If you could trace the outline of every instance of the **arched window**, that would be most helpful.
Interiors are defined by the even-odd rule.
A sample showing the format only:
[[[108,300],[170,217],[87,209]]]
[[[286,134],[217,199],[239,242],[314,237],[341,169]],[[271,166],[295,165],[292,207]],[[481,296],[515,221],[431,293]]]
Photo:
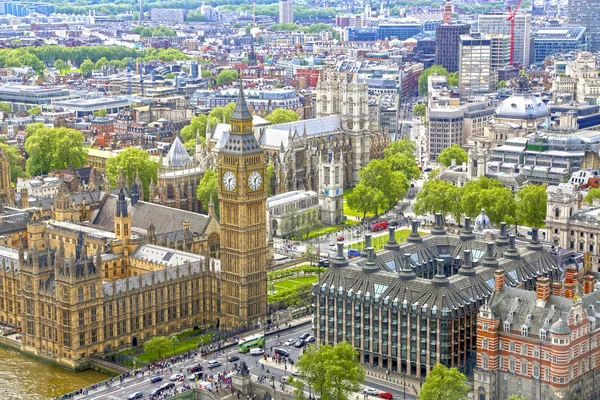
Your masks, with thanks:
[[[336,97],[334,97],[332,103],[332,112],[333,114],[337,114],[339,109],[338,98]]]
[[[348,99],[348,113],[351,115],[353,115],[354,111],[354,106],[353,99],[354,98],[350,97]]]
[[[90,287],[90,298],[91,300],[95,299],[96,295],[96,289],[94,284],[91,284]]]
[[[84,298],[83,292],[83,288],[81,287],[79,287],[78,290],[78,300],[79,302],[83,302]]]
[[[322,112],[327,113],[328,111],[328,100],[326,95],[322,96]]]
[[[559,218],[560,214],[560,210],[561,209],[557,208],[553,211],[555,211],[555,218]]]

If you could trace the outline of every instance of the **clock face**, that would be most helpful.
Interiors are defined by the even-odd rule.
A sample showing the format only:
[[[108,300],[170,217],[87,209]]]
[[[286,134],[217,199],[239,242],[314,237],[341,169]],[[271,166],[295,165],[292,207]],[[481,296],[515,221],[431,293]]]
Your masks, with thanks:
[[[248,179],[248,184],[251,190],[256,191],[261,187],[262,183],[262,176],[259,171],[255,171],[250,174],[250,175]]]
[[[236,176],[230,171],[228,171],[223,174],[223,178],[222,179],[223,185],[227,190],[232,191],[235,189],[236,185]]]

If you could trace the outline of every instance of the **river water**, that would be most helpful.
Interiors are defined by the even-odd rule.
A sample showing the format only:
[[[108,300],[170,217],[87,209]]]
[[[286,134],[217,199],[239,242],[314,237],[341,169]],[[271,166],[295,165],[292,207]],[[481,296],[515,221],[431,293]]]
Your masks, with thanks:
[[[92,370],[87,370],[83,372],[75,373],[35,360],[8,349],[0,347],[0,400],[49,400],[52,395],[52,384],[56,387],[56,395],[67,393],[79,388],[107,379],[108,375]]]

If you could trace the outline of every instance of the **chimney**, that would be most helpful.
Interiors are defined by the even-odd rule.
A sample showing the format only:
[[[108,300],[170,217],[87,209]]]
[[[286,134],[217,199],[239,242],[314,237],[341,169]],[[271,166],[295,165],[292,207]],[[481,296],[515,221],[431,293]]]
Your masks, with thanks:
[[[442,235],[446,233],[446,232],[443,226],[442,219],[442,215],[439,213],[435,213],[435,222],[433,230],[431,232],[432,235]]]
[[[400,247],[399,243],[395,240],[395,227],[391,226],[388,229],[389,233],[389,237],[388,240],[384,246],[385,250],[393,250],[398,251]]]
[[[412,220],[411,223],[412,228],[411,233],[407,239],[407,242],[414,243],[419,243],[423,240],[422,239],[418,232],[419,225],[419,221],[417,220]]]
[[[583,281],[584,290],[584,294],[589,294],[593,292],[594,291],[595,279],[593,276],[589,274],[584,276]]]
[[[22,188],[21,191],[21,207],[22,209],[26,209],[29,208],[28,189],[24,188]]]
[[[571,265],[569,266],[568,266],[565,272],[565,284],[570,284],[575,282],[575,275],[577,274],[577,270],[575,266]]]
[[[558,282],[555,282],[551,284],[552,290],[552,295],[557,296],[561,296],[563,295],[563,291],[562,284]]]
[[[545,277],[539,277],[537,280],[537,298],[546,301],[548,300],[550,292],[550,282],[549,278]]]
[[[365,246],[361,252],[361,257],[367,257],[368,254],[366,250],[372,246],[372,236],[369,232],[365,234]]]
[[[495,292],[499,292],[504,285],[505,277],[505,273],[504,269],[500,268],[495,270],[494,275],[494,290]]]

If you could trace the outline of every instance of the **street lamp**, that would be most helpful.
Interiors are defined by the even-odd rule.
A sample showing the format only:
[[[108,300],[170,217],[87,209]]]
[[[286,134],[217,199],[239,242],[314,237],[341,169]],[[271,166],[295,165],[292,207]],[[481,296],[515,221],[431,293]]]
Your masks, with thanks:
[[[52,396],[52,400],[54,400],[56,398],[55,393],[56,389],[55,385],[53,385],[51,386]]]
[[[272,386],[275,390],[275,385],[274,383],[275,379],[275,375],[273,374],[271,379],[272,381]]]
[[[403,399],[406,400],[406,372],[404,372],[403,375]]]

